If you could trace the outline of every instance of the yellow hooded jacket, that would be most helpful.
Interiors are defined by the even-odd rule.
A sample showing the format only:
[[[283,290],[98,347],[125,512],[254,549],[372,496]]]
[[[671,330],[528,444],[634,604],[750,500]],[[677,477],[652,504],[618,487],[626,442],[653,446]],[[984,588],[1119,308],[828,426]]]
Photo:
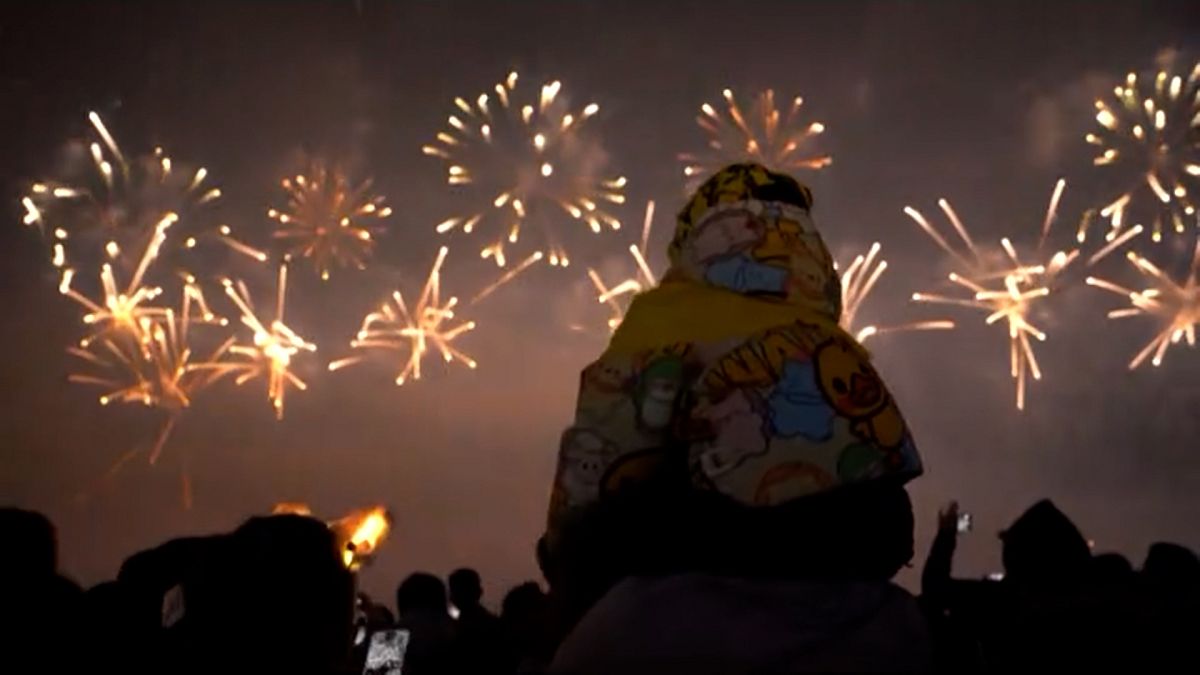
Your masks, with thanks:
[[[922,465],[902,416],[863,348],[837,325],[841,310],[840,284],[830,256],[810,216],[811,192],[792,178],[750,163],[728,166],[705,182],[681,211],[669,251],[671,267],[660,286],[636,297],[605,352],[583,371],[575,421],[563,436],[549,512],[547,543],[553,549],[559,527],[576,511],[659,469],[672,452],[685,454],[691,482],[697,490],[714,490],[744,504],[768,506],[851,483],[890,477],[904,481],[921,474]]]

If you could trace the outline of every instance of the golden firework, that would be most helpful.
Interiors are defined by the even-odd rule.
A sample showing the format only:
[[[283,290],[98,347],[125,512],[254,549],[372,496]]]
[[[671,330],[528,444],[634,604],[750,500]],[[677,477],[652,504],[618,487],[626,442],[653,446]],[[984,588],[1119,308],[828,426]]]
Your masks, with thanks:
[[[136,249],[155,236],[160,223],[168,217],[175,221],[220,197],[221,189],[207,186],[207,168],[184,169],[159,147],[141,155],[127,156],[96,112],[89,112],[88,117],[97,139],[87,143],[86,159],[71,163],[71,175],[68,179],[36,182],[22,199],[24,224],[39,227],[51,240],[52,263],[61,270],[78,263],[79,258],[91,260],[106,252],[109,258],[117,258],[122,248]],[[200,232],[199,237],[216,239],[244,254],[259,258],[264,254],[236,240],[228,224]],[[183,249],[197,245],[197,236],[180,237]]]
[[[562,213],[586,225],[593,233],[619,229],[621,222],[605,208],[604,203],[624,204],[624,177],[605,178],[601,173],[606,157],[596,141],[586,134],[587,122],[600,108],[594,102],[573,110],[562,100],[559,80],[543,84],[536,99],[524,101],[517,90],[518,73],[512,72],[490,92],[482,92],[472,102],[460,97],[455,99],[456,112],[448,117],[448,127],[437,134],[436,141],[423,147],[424,154],[444,160],[449,184],[475,193],[485,205],[476,211],[446,219],[435,228],[440,234],[460,230],[468,234],[484,228],[498,233],[481,248],[480,256],[502,267],[507,263],[506,247],[518,243],[527,224],[534,221],[541,229],[550,265],[567,267],[570,261],[565,242],[559,236],[555,224]]]
[[[307,385],[292,369],[293,358],[304,352],[315,352],[318,347],[300,336],[284,322],[287,284],[287,264],[279,267],[276,302],[274,320],[267,324],[260,319],[253,306],[249,291],[243,282],[226,279],[222,281],[227,295],[241,313],[241,321],[252,333],[252,342],[234,342],[227,349],[230,359],[207,366],[223,374],[235,374],[235,384],[240,385],[259,376],[266,380],[268,397],[279,419],[283,417],[286,392],[291,387],[306,391]]]
[[[889,326],[868,325],[861,328],[856,328],[855,321],[863,304],[870,295],[876,284],[888,266],[886,260],[878,257],[881,247],[877,241],[870,248],[866,254],[858,254],[840,275],[842,298],[842,313],[838,324],[861,342],[875,335],[893,332],[931,330],[946,330],[955,328],[955,322],[948,320],[932,320],[918,321]]]
[[[1181,282],[1177,282],[1148,260],[1132,251],[1126,253],[1127,258],[1137,271],[1147,278],[1151,286],[1141,291],[1135,291],[1096,277],[1086,278],[1089,285],[1124,296],[1129,301],[1130,307],[1109,311],[1108,316],[1113,319],[1141,316],[1155,317],[1162,322],[1162,329],[1133,358],[1128,365],[1131,370],[1136,368],[1150,356],[1153,366],[1161,365],[1167,348],[1185,339],[1189,348],[1196,345],[1196,325],[1200,320],[1200,287],[1197,280],[1198,267],[1200,267],[1200,241],[1197,241],[1187,274]]]
[[[990,325],[1003,322],[1008,331],[1010,373],[1016,384],[1016,407],[1024,410],[1027,379],[1040,380],[1043,375],[1030,340],[1046,341],[1046,333],[1031,322],[1032,310],[1050,294],[1059,276],[1079,255],[1079,249],[1061,250],[1046,258],[1043,249],[1052,225],[1057,217],[1057,209],[1066,184],[1061,178],[1055,186],[1042,226],[1034,261],[1022,260],[1008,237],[1000,238],[1000,250],[984,251],[977,247],[957,214],[944,198],[937,202],[965,247],[965,253],[956,249],[914,208],[907,206],[903,209],[953,260],[956,271],[950,273],[948,279],[954,285],[967,291],[965,298],[927,293],[914,293],[913,301],[964,306],[986,312],[985,324]],[[1137,233],[1132,231],[1093,255],[1088,263],[1095,263]]]
[[[456,323],[454,310],[458,303],[457,296],[441,301],[441,269],[448,252],[448,247],[441,247],[416,303],[411,311],[400,290],[394,291],[390,299],[364,318],[357,336],[351,343],[351,349],[372,351],[376,350],[393,351],[404,354],[403,364],[395,380],[397,385],[402,385],[410,378],[420,381],[422,374],[422,362],[431,350],[438,350],[446,364],[458,360],[473,370],[477,365],[476,361],[457,349],[453,344],[459,336],[474,329],[476,325],[473,321]],[[333,371],[362,361],[365,356],[353,356],[329,363],[329,370]]]
[[[68,348],[68,352],[86,362],[91,370],[69,375],[68,381],[102,386],[108,390],[98,398],[102,405],[113,403],[135,403],[165,411],[168,415],[158,434],[149,456],[151,464],[157,460],[178,418],[191,404],[196,394],[213,383],[224,374],[214,367],[231,344],[231,340],[216,348],[206,360],[196,360],[189,339],[193,304],[199,310],[201,322],[220,323],[224,321],[211,313],[193,280],[186,280],[184,287],[181,309],[133,307],[124,312],[113,312],[121,319],[111,318],[109,327]]]
[[[782,114],[777,106],[774,91],[769,89],[758,94],[753,108],[748,115],[738,103],[731,88],[722,91],[726,109],[724,115],[709,103],[704,103],[695,121],[710,137],[704,153],[683,153],[678,157],[684,164],[684,176],[697,181],[731,163],[751,161],[779,171],[792,171],[800,169],[818,170],[832,164],[832,156],[812,151],[813,140],[825,131],[824,123],[817,121],[807,123],[802,120],[803,97],[793,97],[787,112]]]
[[[655,201],[648,201],[646,206],[640,244],[631,244],[628,249],[635,263],[635,271],[633,275],[620,281],[610,288],[605,284],[597,271],[592,268],[587,269],[588,275],[596,290],[598,302],[607,306],[611,313],[607,323],[610,332],[615,331],[622,321],[628,308],[627,299],[657,285],[657,276],[648,263],[646,258],[649,240],[655,209]]]
[[[332,267],[365,268],[374,246],[374,235],[381,230],[380,221],[393,213],[382,196],[371,194],[371,179],[354,186],[346,174],[337,167],[328,167],[321,161],[312,161],[306,172],[282,180],[281,185],[289,197],[287,205],[283,210],[270,208],[267,215],[279,223],[273,235],[288,247],[287,257],[300,256],[308,259],[323,280],[328,280]]]
[[[1137,73],[1128,73],[1124,84],[1114,87],[1112,101],[1100,100],[1095,101],[1098,130],[1084,138],[1100,152],[1093,160],[1095,165],[1128,170],[1135,175],[1133,184],[1100,210],[1100,215],[1110,222],[1110,240],[1127,228],[1138,214],[1150,218],[1151,237],[1156,242],[1161,241],[1165,228],[1180,234],[1197,225],[1196,193],[1200,188],[1200,62],[1186,76],[1164,69],[1149,77],[1139,78]]]
[[[81,304],[89,311],[82,317],[85,324],[95,327],[94,332],[80,342],[85,349],[92,340],[114,333],[123,333],[135,335],[139,332],[143,320],[163,316],[167,310],[159,307],[149,307],[144,304],[157,298],[163,291],[160,287],[144,285],[145,275],[150,265],[157,257],[168,230],[177,220],[175,213],[167,213],[158,223],[151,238],[139,259],[135,272],[123,290],[118,288],[112,265],[106,262],[101,267],[100,278],[104,296],[102,301],[93,301],[71,287],[77,271],[70,267],[63,268],[59,289],[61,293]],[[119,254],[119,249],[114,242],[109,248],[112,258]]]

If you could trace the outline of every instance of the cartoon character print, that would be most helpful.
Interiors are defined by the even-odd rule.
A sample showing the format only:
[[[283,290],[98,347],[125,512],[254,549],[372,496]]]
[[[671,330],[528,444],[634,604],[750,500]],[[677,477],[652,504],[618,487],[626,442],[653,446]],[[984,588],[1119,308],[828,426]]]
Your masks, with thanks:
[[[837,463],[837,473],[840,480],[845,483],[858,482],[882,476],[888,466],[887,456],[883,451],[871,443],[855,442],[842,449],[838,456]]]
[[[837,337],[819,346],[813,356],[818,384],[829,403],[839,414],[852,421],[852,429],[856,435],[875,444],[886,451],[893,451],[899,448],[907,435],[905,424],[893,400],[864,354],[844,337]],[[889,461],[900,461],[899,452],[889,452]]]
[[[668,465],[669,451],[667,447],[656,447],[625,453],[613,462],[601,478],[600,485],[600,496],[608,496],[629,488],[663,473]]]
[[[560,501],[569,506],[589,502],[598,498],[603,477],[620,452],[617,446],[593,431],[586,429],[571,428],[565,432],[561,444],[556,491],[561,491]]]
[[[810,360],[789,360],[784,365],[782,375],[768,397],[770,424],[774,435],[786,438],[800,436],[813,441],[826,441],[832,436],[835,411],[826,401],[817,382],[814,365]]]
[[[762,293],[780,295],[786,291],[788,278],[786,258],[781,265],[778,261],[765,262],[757,259],[754,252],[768,232],[767,223],[748,208],[730,208],[712,211],[697,227],[680,253],[680,264],[711,284],[738,292],[753,294]]]
[[[759,480],[752,502],[758,506],[768,506],[782,503],[798,497],[809,495],[829,489],[836,484],[835,478],[816,464],[800,461],[777,464],[765,471]]]
[[[692,198],[678,214],[676,233],[668,251],[674,260],[693,233],[694,229],[704,220],[711,210],[719,205],[753,200],[762,201],[777,201],[807,208],[812,204],[811,192],[788,175],[774,173],[757,164],[735,164],[722,169],[703,183]]]
[[[693,457],[698,459],[703,474],[709,478],[715,478],[736,468],[749,458],[766,454],[768,445],[767,435],[764,429],[763,415],[753,399],[755,395],[748,390],[740,389],[733,392],[717,403],[702,402],[693,412],[693,417],[710,432],[709,437],[696,446]]]
[[[584,369],[581,376],[581,391],[592,391],[602,394],[619,394],[624,392],[635,375],[630,367],[623,367],[614,359],[602,358]]]
[[[659,432],[670,430],[681,394],[685,385],[685,366],[682,358],[674,355],[665,355],[653,359],[640,370],[633,394],[637,422],[644,431]]]
[[[685,262],[698,266],[703,266],[720,257],[725,256],[732,252],[747,250],[762,238],[766,225],[750,211],[743,209],[730,209],[715,213],[704,221],[695,231],[682,255]]]
[[[782,377],[785,364],[790,359],[807,359],[815,348],[819,327],[801,322],[771,329],[751,339],[717,359],[704,376],[703,385],[710,399],[719,400],[731,390],[746,387],[770,387]]]

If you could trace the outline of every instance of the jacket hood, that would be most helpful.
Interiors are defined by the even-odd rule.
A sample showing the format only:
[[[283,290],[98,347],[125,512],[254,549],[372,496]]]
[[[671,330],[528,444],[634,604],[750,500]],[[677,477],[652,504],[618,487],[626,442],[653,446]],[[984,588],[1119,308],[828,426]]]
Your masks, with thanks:
[[[721,288],[745,295],[806,307],[825,319],[837,323],[841,313],[841,288],[830,255],[810,216],[813,200],[809,189],[788,175],[772,172],[758,164],[733,164],[721,170],[704,182],[679,213],[675,234],[668,251],[672,266],[665,278],[670,281],[687,281]]]

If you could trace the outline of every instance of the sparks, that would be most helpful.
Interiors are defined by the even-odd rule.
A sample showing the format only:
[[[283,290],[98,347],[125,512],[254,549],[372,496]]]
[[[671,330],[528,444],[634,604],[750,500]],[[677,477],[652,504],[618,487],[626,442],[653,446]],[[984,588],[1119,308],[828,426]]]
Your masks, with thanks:
[[[392,214],[383,197],[371,194],[371,179],[354,186],[346,174],[336,167],[331,168],[319,161],[311,161],[305,173],[282,179],[281,184],[289,199],[285,209],[268,209],[268,216],[279,224],[272,236],[288,245],[287,256],[300,256],[309,260],[320,277],[326,281],[334,267],[350,267],[364,269],[373,249],[376,235],[381,231],[380,222]]]
[[[752,114],[746,115],[730,89],[724,89],[725,111],[724,115],[708,103],[703,104],[696,121],[709,137],[705,153],[684,153],[679,155],[685,177],[692,183],[700,181],[723,166],[735,162],[752,161],[780,171],[794,171],[800,169],[819,170],[833,163],[831,155],[812,152],[811,148],[815,138],[825,131],[825,125],[820,122],[803,122],[801,112],[804,102],[800,95],[794,98],[783,115],[776,104],[774,91],[769,89],[758,94]]]
[[[1153,317],[1161,322],[1162,328],[1128,363],[1129,370],[1136,369],[1149,357],[1153,366],[1160,366],[1169,347],[1185,340],[1189,348],[1196,345],[1196,326],[1200,321],[1200,287],[1197,276],[1200,265],[1200,241],[1197,241],[1187,274],[1181,282],[1177,282],[1144,257],[1132,251],[1127,252],[1126,257],[1132,265],[1150,284],[1147,289],[1135,291],[1097,277],[1088,277],[1087,284],[1127,298],[1130,307],[1109,311],[1108,316],[1113,319],[1141,316]]]
[[[1049,296],[1059,276],[1079,255],[1079,249],[1061,250],[1044,259],[1043,246],[1057,217],[1056,210],[1066,185],[1061,179],[1054,188],[1047,213],[1041,227],[1036,261],[1023,261],[1008,237],[1001,238],[999,250],[984,250],[976,246],[955,210],[944,198],[938,204],[963,244],[963,250],[952,246],[922,214],[909,206],[903,210],[953,260],[956,271],[950,273],[948,279],[956,287],[966,291],[966,297],[915,292],[913,301],[963,306],[984,311],[986,325],[1001,323],[1007,328],[1009,348],[1009,369],[1016,386],[1016,407],[1024,410],[1027,379],[1041,380],[1042,372],[1031,341],[1046,341],[1046,333],[1031,322],[1030,316],[1035,306]],[[1098,255],[1092,257],[1092,263],[1104,256]]]
[[[887,262],[878,256],[882,246],[877,242],[872,244],[867,253],[856,256],[840,275],[843,307],[839,325],[861,342],[875,335],[894,332],[929,330],[947,330],[955,328],[955,322],[948,320],[926,320],[887,326],[868,325],[861,328],[856,327],[855,320],[863,304],[869,296],[887,267]]]
[[[252,332],[252,342],[235,342],[228,347],[229,360],[210,366],[222,373],[234,374],[237,386],[259,377],[265,378],[267,385],[267,394],[278,419],[283,418],[286,392],[290,387],[303,391],[308,386],[292,369],[292,359],[303,352],[315,352],[318,346],[305,340],[284,322],[287,284],[287,265],[280,265],[274,319],[266,325],[255,311],[248,290],[244,284],[226,279],[222,282],[227,295],[241,313],[241,323]]]
[[[515,72],[494,87],[495,99],[483,92],[472,103],[462,98],[455,99],[456,112],[448,118],[448,127],[422,149],[425,154],[444,161],[448,183],[483,205],[472,212],[446,219],[435,229],[444,234],[458,229],[467,235],[485,227],[489,233],[479,255],[503,268],[507,263],[507,249],[518,244],[529,225],[538,226],[548,262],[555,267],[569,267],[570,256],[556,224],[558,215],[563,212],[595,234],[620,228],[621,223],[604,204],[624,204],[626,180],[622,177],[606,178],[598,171],[606,156],[585,122],[600,110],[594,102],[574,111],[560,98],[561,82],[544,83],[535,101],[524,104],[517,90],[518,76]]]
[[[628,308],[628,299],[658,284],[658,277],[647,260],[647,252],[655,209],[655,201],[648,201],[646,206],[640,243],[629,245],[629,251],[634,263],[634,271],[633,275],[619,281],[611,287],[604,283],[599,273],[593,268],[588,268],[587,273],[596,290],[598,303],[606,305],[611,313],[607,323],[610,332],[615,331],[622,321]]]
[[[1200,185],[1200,62],[1186,75],[1164,70],[1151,77],[1130,73],[1123,84],[1115,87],[1111,99],[1095,101],[1097,128],[1084,139],[1097,150],[1094,164],[1110,174],[1119,174],[1126,186],[1103,206],[1099,214],[1108,221],[1110,241],[1143,218],[1154,242],[1161,242],[1165,233],[1182,234],[1198,225],[1196,194]]]
[[[232,341],[228,341],[217,347],[207,359],[196,359],[189,340],[193,304],[199,309],[202,322],[214,323],[213,318],[196,286],[185,285],[180,312],[167,308],[153,314],[147,311],[133,315],[120,329],[95,335],[78,346],[69,347],[68,352],[82,360],[88,369],[69,375],[68,381],[104,387],[106,391],[98,398],[101,404],[137,404],[162,410],[167,414],[149,454],[150,464],[156,462],[180,416],[191,404],[197,394],[221,378],[224,373],[213,365],[219,363]]]
[[[420,380],[422,376],[422,362],[435,349],[446,363],[460,362],[472,369],[477,367],[476,361],[456,348],[454,341],[477,326],[473,321],[455,323],[455,308],[458,304],[457,296],[441,301],[441,269],[449,250],[442,246],[415,304],[411,310],[399,289],[376,310],[370,313],[363,319],[360,329],[350,347],[355,350],[399,352],[404,355],[400,370],[395,380],[396,385],[404,385],[409,379]],[[329,370],[333,371],[362,361],[365,357],[356,355],[329,363]]]
[[[174,213],[167,213],[157,225],[154,233],[139,259],[137,266],[130,280],[123,289],[118,287],[112,265],[108,263],[102,265],[100,274],[103,296],[102,301],[94,301],[72,287],[75,272],[70,267],[63,271],[59,289],[62,294],[74,300],[87,310],[82,322],[93,327],[93,333],[83,339],[79,345],[86,349],[92,341],[116,333],[139,335],[144,320],[162,317],[168,312],[163,308],[146,305],[162,293],[161,287],[144,285],[144,278],[150,266],[157,258],[162,245],[167,237],[167,230],[178,220]]]
[[[96,139],[86,144],[87,152],[79,154],[80,159],[69,163],[64,178],[35,182],[21,201],[25,211],[23,223],[38,227],[51,241],[52,261],[55,267],[88,266],[95,260],[107,259],[124,264],[130,261],[121,260],[121,251],[140,249],[166,217],[186,221],[183,226],[195,232],[194,236],[179,235],[179,248],[186,248],[189,240],[213,238],[232,246],[240,243],[228,233],[220,234],[205,224],[202,207],[218,199],[222,194],[220,188],[209,186],[207,168],[186,169],[184,163],[173,161],[160,146],[143,154],[127,155],[99,116],[94,111],[87,116]]]

